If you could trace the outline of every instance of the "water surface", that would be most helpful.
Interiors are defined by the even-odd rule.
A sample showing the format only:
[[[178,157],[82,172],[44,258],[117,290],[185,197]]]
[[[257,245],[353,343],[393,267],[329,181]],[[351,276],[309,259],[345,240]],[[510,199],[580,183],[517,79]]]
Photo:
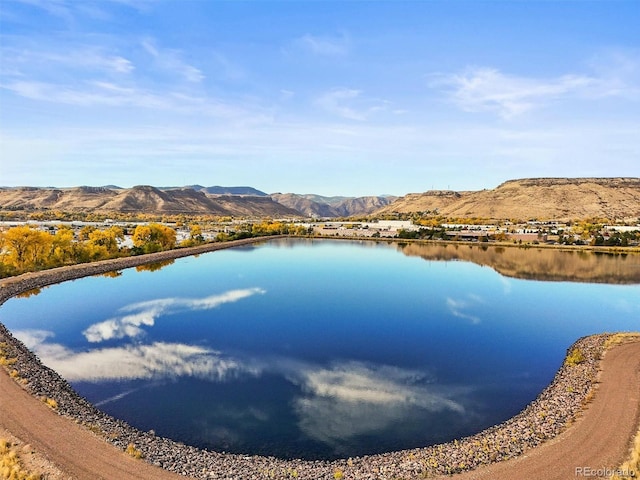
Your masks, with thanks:
[[[52,286],[29,298],[12,299],[0,308],[0,320],[81,394],[107,412],[139,428],[204,448],[230,452],[311,458],[333,458],[423,446],[471,434],[516,414],[548,384],[562,361],[567,347],[580,336],[607,331],[639,330],[638,260],[591,256],[585,260],[564,251],[542,258],[516,248],[490,263],[476,246],[476,253],[454,254],[455,246],[424,246],[361,242],[282,240],[190,257],[153,269],[126,269],[119,275],[92,277]],[[553,281],[526,280],[498,274],[507,264],[512,271],[553,270]],[[558,277],[556,264],[577,265],[585,261],[600,280],[587,280],[583,274]],[[614,285],[602,283],[606,277],[626,279]]]

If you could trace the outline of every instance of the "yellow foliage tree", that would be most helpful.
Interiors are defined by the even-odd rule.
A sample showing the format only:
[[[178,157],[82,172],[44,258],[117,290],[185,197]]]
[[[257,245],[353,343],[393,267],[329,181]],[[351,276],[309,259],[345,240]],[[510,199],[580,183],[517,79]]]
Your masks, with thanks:
[[[142,253],[149,253],[171,249],[175,247],[177,236],[175,230],[167,226],[155,223],[151,223],[147,225],[138,225],[135,229],[132,238],[135,247]]]
[[[3,234],[4,251],[7,252],[3,256],[3,261],[14,267],[18,273],[41,268],[46,267],[48,263],[53,241],[53,237],[50,234],[25,225],[11,228]]]
[[[72,230],[66,227],[59,227],[52,240],[52,262],[58,265],[63,265],[75,260],[75,248],[74,234]]]

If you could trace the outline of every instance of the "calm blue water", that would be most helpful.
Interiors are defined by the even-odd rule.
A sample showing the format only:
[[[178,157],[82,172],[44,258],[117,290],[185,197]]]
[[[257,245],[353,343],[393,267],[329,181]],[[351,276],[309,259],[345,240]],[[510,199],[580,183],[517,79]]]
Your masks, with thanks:
[[[0,308],[0,321],[72,384],[77,391],[105,411],[141,429],[208,449],[289,457],[326,458],[357,455],[428,445],[473,433],[515,415],[549,383],[563,359],[567,347],[580,336],[607,331],[640,330],[640,286],[521,280],[503,277],[490,268],[459,261],[429,261],[402,253],[397,245],[330,241],[274,241],[257,246],[226,250],[180,260],[155,272],[127,269],[117,278],[93,277],[53,286],[28,299],[12,299]]]

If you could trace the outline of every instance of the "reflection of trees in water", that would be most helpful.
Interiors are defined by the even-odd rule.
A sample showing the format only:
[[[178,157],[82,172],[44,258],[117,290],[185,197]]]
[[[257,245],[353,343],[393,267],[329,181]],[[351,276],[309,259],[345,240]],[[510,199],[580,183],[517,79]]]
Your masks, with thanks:
[[[568,281],[617,284],[633,284],[640,283],[640,254],[579,251],[565,251],[539,248],[495,247],[489,246],[437,244],[413,244],[399,244],[399,248],[405,255],[415,256],[434,261],[449,261],[456,260],[472,262],[484,266],[488,266],[504,276],[525,279],[549,281]]]
[[[170,260],[165,260],[146,264],[142,265],[136,266],[136,271],[157,271],[165,267],[174,263],[174,259],[168,259]]]
[[[116,278],[121,276],[123,272],[116,270],[108,272],[106,272],[98,275],[96,276],[111,278]]]
[[[35,296],[41,293],[42,289],[40,288],[33,288],[35,289],[28,290],[20,293],[14,296],[14,298],[28,298],[32,296]]]

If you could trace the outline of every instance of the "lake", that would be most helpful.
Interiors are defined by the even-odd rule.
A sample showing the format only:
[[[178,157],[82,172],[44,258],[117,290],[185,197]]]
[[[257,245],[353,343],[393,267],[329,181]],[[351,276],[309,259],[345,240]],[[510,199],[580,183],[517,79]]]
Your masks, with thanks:
[[[0,308],[0,321],[80,393],[104,411],[135,426],[198,447],[220,451],[313,459],[345,457],[430,445],[472,434],[517,414],[551,381],[569,346],[580,336],[610,331],[640,330],[640,255],[610,255],[531,248],[503,248],[457,245],[287,239],[240,247],[51,286],[34,295],[11,299]]]

